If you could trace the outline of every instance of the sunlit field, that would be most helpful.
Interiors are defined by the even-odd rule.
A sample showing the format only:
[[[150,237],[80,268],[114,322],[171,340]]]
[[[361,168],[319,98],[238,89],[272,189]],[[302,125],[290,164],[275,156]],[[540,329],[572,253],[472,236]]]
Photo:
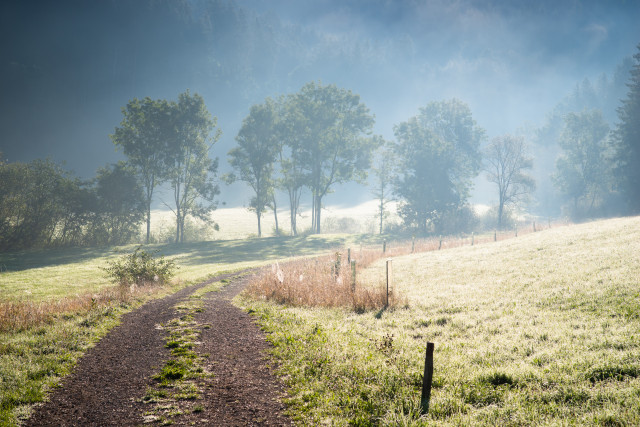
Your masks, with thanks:
[[[393,258],[394,289],[409,300],[406,306],[357,314],[350,308],[340,309],[289,307],[245,297],[236,302],[253,312],[275,346],[273,352],[291,394],[289,401],[291,415],[302,424],[473,425],[640,425],[640,216],[555,228],[506,240]],[[435,342],[433,390],[429,414],[420,418],[419,405],[426,342]],[[384,258],[357,274],[362,282],[378,285],[384,275]]]
[[[331,206],[326,207],[322,212],[323,231],[331,233],[342,232],[376,234],[379,230],[377,201],[373,200],[353,207]],[[205,229],[204,235],[197,236],[202,240],[230,240],[256,237],[258,232],[256,214],[243,207],[226,208],[222,207],[212,212],[211,219],[219,225],[220,230]],[[152,214],[152,234],[159,240],[173,237],[175,230],[175,218],[170,210],[154,210]],[[311,228],[311,209],[302,207],[297,218],[298,233],[304,233]],[[263,236],[275,236],[275,219],[273,211],[269,210],[263,216],[261,222]],[[290,220],[287,206],[278,209],[278,223],[281,234],[290,235]],[[396,203],[387,203],[389,214],[384,224],[396,223],[400,221],[395,211]]]

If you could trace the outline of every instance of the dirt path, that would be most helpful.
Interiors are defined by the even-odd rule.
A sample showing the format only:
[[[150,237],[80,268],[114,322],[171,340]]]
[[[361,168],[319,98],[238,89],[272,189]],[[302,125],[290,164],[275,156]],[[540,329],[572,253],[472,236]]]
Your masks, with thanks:
[[[148,388],[154,385],[153,377],[170,357],[169,350],[165,348],[165,332],[157,327],[177,316],[174,306],[204,284],[199,284],[182,290],[168,297],[150,302],[138,309],[123,316],[121,324],[115,328],[80,359],[74,373],[66,377],[44,405],[36,409],[31,418],[24,423],[28,426],[128,426],[145,424],[144,413],[147,408],[141,400]],[[213,374],[202,393],[201,410],[196,413],[188,413],[173,419],[176,425],[291,425],[290,420],[281,414],[284,408],[280,400],[283,395],[282,387],[267,367],[264,352],[268,347],[263,334],[246,313],[231,305],[230,300],[242,290],[248,279],[235,279],[220,291],[208,294],[203,311],[198,314],[198,321],[210,324],[211,328],[202,331],[202,342],[196,352],[209,355],[207,360],[208,368]],[[208,283],[232,276],[228,275],[214,278]]]

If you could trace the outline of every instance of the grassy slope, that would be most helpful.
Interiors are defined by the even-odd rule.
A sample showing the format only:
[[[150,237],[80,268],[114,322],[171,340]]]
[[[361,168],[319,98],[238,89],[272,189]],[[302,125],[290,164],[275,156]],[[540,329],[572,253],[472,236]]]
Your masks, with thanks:
[[[640,218],[626,218],[553,229],[505,241],[396,258],[393,262],[395,286],[409,298],[409,307],[390,312],[355,314],[342,310],[284,308],[270,303],[240,300],[243,306],[253,309],[275,345],[274,353],[291,388],[291,412],[302,423],[381,424],[507,425],[540,424],[640,425]],[[417,414],[426,341],[435,342],[435,371],[430,414],[422,418]],[[382,260],[361,274],[361,279],[378,284],[385,271]]]

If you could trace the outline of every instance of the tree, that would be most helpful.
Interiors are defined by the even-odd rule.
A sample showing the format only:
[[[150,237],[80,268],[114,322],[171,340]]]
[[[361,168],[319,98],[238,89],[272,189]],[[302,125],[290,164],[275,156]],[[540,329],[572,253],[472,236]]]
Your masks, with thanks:
[[[96,212],[97,216],[93,229],[93,240],[100,244],[122,244],[129,243],[134,236],[138,234],[140,222],[144,220],[146,207],[144,193],[134,169],[123,161],[98,169],[95,181],[95,191],[97,199]]]
[[[287,97],[281,97],[277,103],[279,121],[277,126],[278,142],[278,156],[280,176],[277,181],[277,186],[282,189],[286,190],[289,199],[290,215],[290,224],[291,234],[297,236],[297,219],[300,200],[302,191],[306,184],[306,177],[304,169],[301,146],[303,142],[298,136],[304,124],[304,120],[300,119],[296,119],[300,112],[296,109],[295,102],[295,95],[291,95]]]
[[[384,221],[388,215],[387,206],[391,199],[391,185],[393,180],[394,158],[393,152],[391,148],[390,143],[381,139],[380,145],[382,149],[378,151],[374,165],[372,169],[376,177],[375,186],[373,192],[374,196],[378,202],[379,234],[383,234],[384,228]]]
[[[527,148],[524,138],[507,135],[494,138],[484,151],[485,169],[488,181],[497,185],[498,189],[498,211],[497,216],[498,228],[502,228],[502,220],[505,207],[516,204],[526,199],[529,194],[535,190],[535,181],[523,171],[533,169],[533,159],[527,155]]]
[[[622,100],[622,104],[617,111],[619,120],[613,136],[616,143],[615,166],[615,175],[618,180],[617,184],[624,196],[632,213],[640,213],[640,43],[637,47],[639,52],[634,55],[635,63],[631,71],[631,79],[627,85],[629,89],[626,99]]]
[[[145,192],[146,220],[146,242],[149,243],[150,235],[150,228],[151,206],[155,188],[165,179],[169,138],[173,131],[173,121],[171,105],[165,100],[155,100],[147,97],[141,101],[135,98],[126,105],[122,110],[124,117],[120,125],[110,137],[115,145],[122,148],[130,163],[138,172]]]
[[[0,249],[22,249],[83,243],[84,231],[92,216],[93,197],[82,181],[74,177],[60,166],[48,160],[38,160],[27,163],[8,163],[0,162]]]
[[[238,174],[238,178],[248,184],[253,190],[255,194],[250,203],[251,209],[256,213],[258,224],[258,236],[261,237],[261,218],[265,210],[273,203],[273,208],[276,209],[273,176],[274,163],[279,152],[278,137],[276,130],[277,117],[273,100],[267,99],[264,104],[255,105],[251,107],[249,115],[243,120],[243,124],[236,138],[238,145],[229,151],[229,162]],[[232,175],[232,181],[236,178]]]
[[[366,178],[366,171],[370,165],[372,154],[377,144],[377,139],[368,137],[375,120],[365,105],[360,102],[360,97],[350,91],[331,85],[324,86],[312,82],[307,84],[291,99],[294,110],[289,118],[295,121],[296,135],[297,141],[294,146],[296,150],[295,157],[300,160],[306,176],[306,182],[312,193],[312,227],[317,234],[321,232],[321,210],[323,197],[331,191],[333,185],[353,180],[361,182]]]
[[[172,132],[168,140],[168,148],[166,160],[166,175],[173,191],[175,207],[173,211],[176,216],[176,243],[182,243],[184,239],[184,231],[185,217],[190,216],[209,222],[209,213],[216,208],[215,196],[219,194],[219,188],[215,181],[218,164],[218,160],[209,159],[209,152],[216,141],[220,138],[221,130],[217,129],[212,136],[211,132],[216,128],[217,118],[210,115],[201,96],[197,94],[192,95],[187,91],[179,95],[177,103],[171,103],[170,107],[172,114],[171,122],[172,126]]]
[[[399,213],[406,224],[416,226],[425,234],[430,228],[435,232],[441,232],[445,216],[455,215],[466,202],[472,185],[472,179],[477,175],[480,165],[479,145],[484,136],[484,130],[477,126],[467,105],[457,99],[448,101],[432,102],[420,110],[418,115],[393,127],[396,138],[395,150],[398,161],[396,168],[397,176],[394,182],[394,194],[400,198]]]
[[[556,163],[556,172],[553,177],[554,182],[565,198],[572,201],[573,209],[573,215],[579,215],[585,213],[592,213],[596,204],[606,192],[610,183],[610,168],[608,159],[610,147],[608,137],[609,127],[599,110],[586,110],[580,113],[568,113],[565,117],[565,125],[560,137],[559,144],[563,150]],[[580,212],[580,202],[585,202],[584,211]]]

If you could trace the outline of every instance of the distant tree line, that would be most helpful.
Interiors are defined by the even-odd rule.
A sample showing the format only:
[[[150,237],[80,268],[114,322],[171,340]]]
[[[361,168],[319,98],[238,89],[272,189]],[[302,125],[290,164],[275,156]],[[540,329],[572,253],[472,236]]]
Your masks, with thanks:
[[[113,245],[127,243],[139,233],[139,224],[143,216],[143,194],[134,171],[123,162],[101,168],[93,180],[82,181],[49,160],[35,160],[29,163],[6,163],[0,158],[0,250],[11,250],[39,247]]]
[[[256,214],[259,237],[262,233],[261,217],[270,210],[274,213],[278,233],[277,192],[288,195],[290,234],[299,234],[297,221],[302,193],[307,189],[312,201],[312,233],[321,233],[323,199],[341,183],[366,181],[369,171],[375,172],[373,195],[379,202],[379,232],[383,233],[388,201],[397,201],[404,228],[424,234],[441,234],[472,230],[476,216],[468,202],[474,179],[483,170],[488,181],[496,187],[495,227],[505,227],[515,209],[527,202],[537,185],[530,175],[534,159],[523,136],[502,135],[487,141],[486,132],[476,124],[469,107],[458,99],[430,102],[415,115],[394,126],[395,142],[372,134],[374,117],[356,93],[334,86],[312,81],[296,92],[252,106],[235,139],[237,144],[227,155],[234,172],[225,175],[225,182],[243,181],[254,191],[248,207]],[[0,157],[0,250],[72,245],[111,245],[127,243],[138,235],[141,223],[146,220],[146,242],[150,241],[151,206],[157,186],[164,183],[172,189],[173,203],[165,205],[175,213],[175,242],[184,242],[186,218],[193,217],[209,221],[219,190],[216,179],[218,162],[209,155],[221,132],[200,96],[186,91],[175,100],[132,99],[122,110],[123,120],[111,136],[113,143],[123,151],[128,161],[102,167],[94,179],[82,181],[49,160],[36,160],[30,163],[8,163]],[[635,55],[627,94],[617,111],[619,121],[612,131],[598,108],[563,113],[561,129],[554,135],[561,150],[551,178],[566,204],[566,212],[575,218],[640,213],[640,52]]]

